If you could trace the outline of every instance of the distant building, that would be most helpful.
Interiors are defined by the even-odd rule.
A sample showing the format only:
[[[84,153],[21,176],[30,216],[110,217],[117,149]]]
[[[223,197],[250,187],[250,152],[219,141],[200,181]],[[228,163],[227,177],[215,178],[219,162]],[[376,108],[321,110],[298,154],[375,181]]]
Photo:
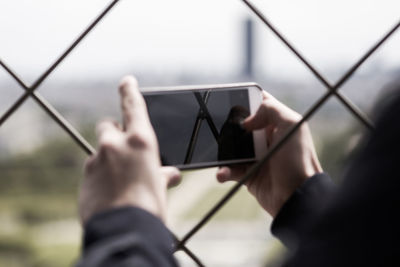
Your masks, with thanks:
[[[254,48],[255,44],[254,35],[254,23],[251,18],[246,18],[244,24],[244,58],[242,75],[245,77],[249,77],[250,78],[254,76]]]

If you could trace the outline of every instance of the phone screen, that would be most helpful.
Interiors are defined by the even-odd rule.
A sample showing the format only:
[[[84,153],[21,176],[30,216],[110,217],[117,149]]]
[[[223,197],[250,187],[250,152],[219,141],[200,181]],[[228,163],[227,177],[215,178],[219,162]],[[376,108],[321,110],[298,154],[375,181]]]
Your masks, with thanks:
[[[253,135],[242,128],[240,123],[250,115],[248,88],[230,89],[187,91],[173,91],[144,93],[144,95],[152,125],[156,133],[159,145],[161,160],[163,165],[185,166],[193,164],[211,166],[220,165],[224,162],[237,160],[250,161],[255,159]]]

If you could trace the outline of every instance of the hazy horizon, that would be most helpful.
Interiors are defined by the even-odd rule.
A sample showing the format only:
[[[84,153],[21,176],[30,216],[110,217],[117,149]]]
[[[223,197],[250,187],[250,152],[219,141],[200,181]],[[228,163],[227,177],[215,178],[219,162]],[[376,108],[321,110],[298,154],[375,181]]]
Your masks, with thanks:
[[[125,72],[186,73],[223,74],[239,72],[242,68],[243,56],[243,21],[248,17],[254,18],[256,28],[256,57],[255,68],[266,75],[285,78],[292,77],[303,78],[307,70],[283,45],[250,11],[241,1],[223,0],[210,0],[198,1],[176,0],[164,1],[151,0],[143,2],[121,1],[114,9],[59,67],[50,78],[56,80],[68,77],[91,78],[113,76]],[[399,2],[394,0],[382,1],[371,0],[337,1],[328,3],[315,0],[309,0],[298,2],[288,1],[267,1],[255,0],[254,2],[280,31],[322,72],[327,74],[332,81],[337,77],[331,73],[336,69],[347,69],[356,60],[398,21]],[[2,34],[0,45],[0,58],[24,78],[27,83],[31,82],[47,68],[110,1],[104,0],[80,0],[58,1],[47,0],[33,1],[7,1],[0,3],[0,30]],[[384,68],[392,68],[398,65],[400,38],[399,34],[395,34],[369,61],[363,69],[372,69],[377,65]],[[4,72],[0,72],[0,81],[7,79]]]

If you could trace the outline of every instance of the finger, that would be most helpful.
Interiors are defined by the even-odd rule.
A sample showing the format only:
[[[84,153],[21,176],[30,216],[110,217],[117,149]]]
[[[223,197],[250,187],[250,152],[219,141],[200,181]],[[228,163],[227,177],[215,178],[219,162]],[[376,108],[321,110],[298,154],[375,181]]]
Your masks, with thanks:
[[[270,99],[275,99],[273,96],[266,91],[263,90],[262,92],[262,96],[263,100]]]
[[[230,180],[231,175],[231,171],[229,167],[220,167],[217,172],[216,177],[218,181],[218,182],[223,183]]]
[[[137,129],[143,129],[143,127],[146,127],[149,122],[146,106],[145,102],[142,95],[139,90],[137,80],[132,76],[127,76],[122,79],[119,89],[121,97],[121,104],[123,116],[124,126],[126,130],[132,132],[134,128]]]
[[[294,124],[301,120],[301,115],[291,109],[285,105],[280,102],[272,96],[265,92],[265,98],[259,108],[255,114],[245,119],[242,124],[244,128],[250,131],[259,129],[264,128],[269,126],[274,127],[279,125],[287,127]]]
[[[218,182],[223,183],[229,181],[239,181],[243,178],[246,173],[248,166],[246,165],[237,165],[239,166],[221,167],[217,172],[217,178]]]
[[[167,187],[170,188],[178,185],[181,181],[182,176],[181,175],[180,171],[175,167],[171,167],[169,166],[167,167],[163,167],[162,166],[161,171],[163,174],[167,179]]]
[[[98,123],[96,129],[96,133],[99,134],[99,131],[102,126],[101,124],[103,123],[110,124],[108,123],[113,124],[114,127],[115,125],[115,128],[122,132],[122,127],[120,123],[116,121],[112,118],[107,117],[105,118]]]
[[[118,127],[118,125],[114,122],[106,120],[99,123],[96,129],[96,130],[98,137],[98,141],[100,149],[99,153],[102,149],[106,149],[110,147],[114,147],[119,144],[123,140],[123,136],[121,131]]]
[[[259,108],[256,113],[248,117],[244,120],[242,124],[244,128],[250,131],[260,129],[265,127],[273,123],[275,120],[274,118],[279,111],[274,99],[266,98],[263,102]]]

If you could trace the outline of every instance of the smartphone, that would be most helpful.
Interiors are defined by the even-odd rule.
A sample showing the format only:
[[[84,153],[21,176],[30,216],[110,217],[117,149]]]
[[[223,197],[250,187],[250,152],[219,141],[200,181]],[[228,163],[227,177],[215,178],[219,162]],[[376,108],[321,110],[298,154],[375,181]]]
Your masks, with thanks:
[[[146,88],[141,89],[146,103],[151,123],[155,131],[158,140],[162,165],[171,165],[183,169],[192,169],[254,162],[266,153],[266,139],[264,129],[251,132],[246,131],[241,125],[242,121],[251,114],[256,112],[262,101],[262,88],[255,83],[242,83],[237,84],[206,85],[192,86]]]

